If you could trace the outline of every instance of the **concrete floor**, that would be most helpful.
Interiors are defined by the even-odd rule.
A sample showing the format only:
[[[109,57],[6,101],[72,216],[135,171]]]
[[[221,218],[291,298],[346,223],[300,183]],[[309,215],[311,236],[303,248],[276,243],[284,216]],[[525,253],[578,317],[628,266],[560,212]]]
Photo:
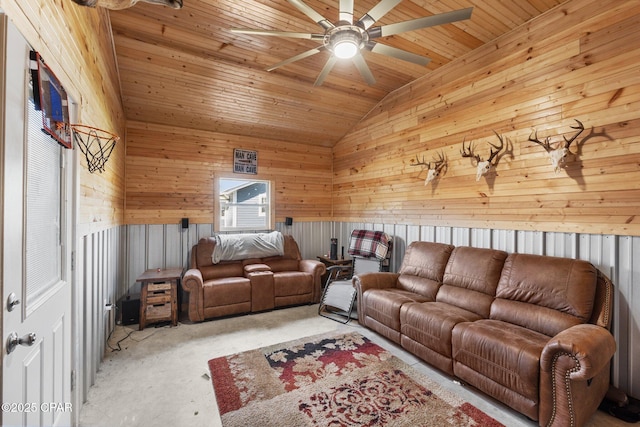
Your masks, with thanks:
[[[122,348],[118,352],[108,349],[93,386],[89,391],[87,400],[80,412],[80,426],[87,427],[142,426],[159,426],[220,427],[221,423],[208,370],[207,360],[217,357],[335,330],[356,330],[440,383],[444,387],[453,391],[505,425],[511,427],[537,425],[519,414],[471,389],[453,382],[451,378],[431,369],[427,365],[389,341],[362,327],[354,320],[345,325],[317,315],[317,304],[192,324],[185,320],[176,327],[150,325],[142,331],[137,331],[137,325],[117,326],[109,342],[111,348]],[[598,411],[589,423],[589,427],[610,427],[630,425]]]

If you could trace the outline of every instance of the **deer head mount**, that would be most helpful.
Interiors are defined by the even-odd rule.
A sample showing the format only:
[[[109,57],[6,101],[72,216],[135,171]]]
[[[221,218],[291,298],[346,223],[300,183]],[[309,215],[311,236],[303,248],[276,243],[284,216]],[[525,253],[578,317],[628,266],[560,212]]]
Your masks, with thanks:
[[[100,7],[113,10],[118,10],[130,8],[140,1],[141,1],[153,4],[168,6],[174,9],[179,9],[183,7],[183,0],[72,0],[76,3],[82,6],[95,7]]]
[[[491,143],[487,143],[491,146],[489,158],[487,160],[483,160],[480,156],[474,153],[474,147],[470,141],[469,146],[465,146],[465,142],[463,139],[462,148],[460,152],[463,158],[471,158],[472,162],[475,160],[477,170],[476,175],[476,181],[479,181],[481,177],[487,174],[487,173],[495,168],[499,160],[498,154],[501,152],[504,147],[503,137],[494,131],[500,142],[499,146]]]
[[[412,166],[422,166],[422,170],[427,170],[427,175],[424,182],[425,186],[439,177],[442,171],[447,165],[446,158],[443,152],[439,151],[437,160],[434,156],[434,163],[429,162],[425,162],[424,155],[421,162],[416,154],[415,162],[412,158],[411,163]]]
[[[561,168],[565,166],[568,155],[572,154],[569,149],[572,143],[584,130],[584,125],[579,120],[575,119],[577,126],[570,126],[577,131],[572,138],[568,139],[563,135],[564,144],[558,146],[554,149],[551,145],[549,137],[545,138],[545,142],[538,140],[537,131],[533,130],[528,140],[542,146],[547,152],[555,173],[557,174]]]

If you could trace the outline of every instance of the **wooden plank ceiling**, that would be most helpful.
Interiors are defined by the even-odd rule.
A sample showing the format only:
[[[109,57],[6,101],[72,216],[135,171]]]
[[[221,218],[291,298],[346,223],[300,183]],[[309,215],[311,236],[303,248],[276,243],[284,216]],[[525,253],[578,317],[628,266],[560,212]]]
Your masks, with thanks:
[[[495,39],[563,2],[559,0],[404,0],[374,25],[384,25],[470,7],[474,7],[471,19],[377,39],[378,42],[431,58],[428,66],[421,66],[375,53],[365,52],[364,56],[376,80],[376,85],[368,86],[351,61],[339,62],[320,87],[312,86],[330,54],[325,51],[269,72],[264,68],[321,45],[318,41],[231,33],[230,28],[250,28],[310,33],[323,33],[320,27],[286,0],[184,0],[184,7],[179,10],[142,3],[123,11],[110,11],[126,118],[131,120],[323,146],[332,146],[387,95],[397,89]],[[333,22],[337,21],[339,0],[304,0],[310,7]],[[358,19],[379,2],[374,0],[355,0],[354,18]]]

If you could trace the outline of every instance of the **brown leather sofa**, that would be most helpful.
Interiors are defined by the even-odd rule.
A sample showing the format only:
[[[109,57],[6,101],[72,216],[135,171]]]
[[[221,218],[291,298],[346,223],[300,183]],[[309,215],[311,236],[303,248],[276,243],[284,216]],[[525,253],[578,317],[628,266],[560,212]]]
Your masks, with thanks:
[[[195,322],[217,317],[269,310],[274,308],[319,302],[321,294],[321,277],[326,271],[325,265],[319,261],[302,259],[296,242],[292,236],[284,235],[284,255],[278,256],[212,263],[212,255],[216,242],[214,237],[202,238],[192,249],[189,269],[183,276],[182,287],[188,294],[188,315],[190,320]]]
[[[608,390],[611,359],[617,346],[609,330],[613,284],[591,264],[582,260],[523,254],[509,254],[503,251],[415,241],[408,247],[398,273],[367,273],[354,277],[354,283],[358,292],[358,312],[360,324],[378,332],[435,367],[458,378],[545,426],[583,426],[596,410]]]

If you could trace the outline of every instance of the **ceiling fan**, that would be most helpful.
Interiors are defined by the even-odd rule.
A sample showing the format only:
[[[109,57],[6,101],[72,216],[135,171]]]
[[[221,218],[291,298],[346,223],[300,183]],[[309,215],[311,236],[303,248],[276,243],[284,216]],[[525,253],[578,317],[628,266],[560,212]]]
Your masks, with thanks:
[[[372,27],[377,21],[399,4],[403,0],[382,0],[355,22],[353,22],[353,12],[354,0],[339,0],[339,19],[335,24],[321,15],[301,0],[287,0],[295,7],[322,27],[324,33],[306,33],[253,29],[234,28],[230,30],[235,33],[306,39],[321,41],[323,45],[297,55],[266,68],[267,72],[288,64],[297,61],[326,50],[332,53],[313,85],[320,86],[339,59],[352,59],[356,67],[369,86],[375,84],[375,79],[362,55],[363,49],[421,65],[426,65],[431,59],[403,50],[375,42],[377,38],[468,19],[471,17],[473,7],[387,25]]]

